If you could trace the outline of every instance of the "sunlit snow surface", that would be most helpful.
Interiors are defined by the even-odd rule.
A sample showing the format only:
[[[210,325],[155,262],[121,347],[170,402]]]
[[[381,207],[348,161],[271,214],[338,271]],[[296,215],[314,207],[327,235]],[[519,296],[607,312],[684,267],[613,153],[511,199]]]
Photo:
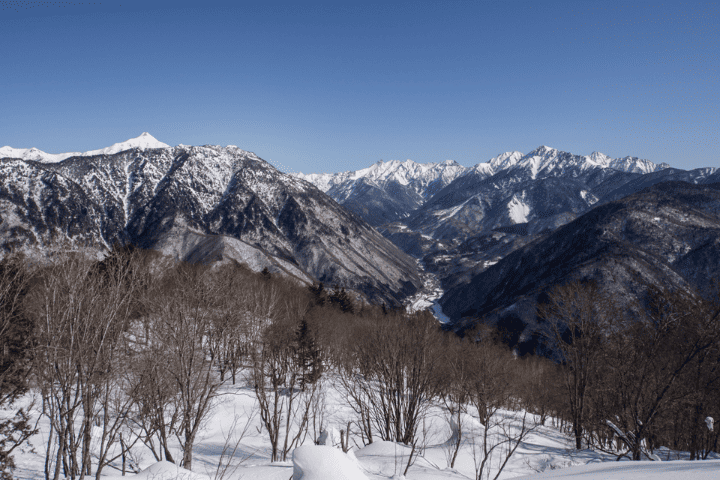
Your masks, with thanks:
[[[209,480],[209,476],[205,475],[197,474],[166,461],[162,461],[154,464],[145,469],[141,473],[122,476],[122,475],[103,477],[109,479],[122,479],[145,480]]]

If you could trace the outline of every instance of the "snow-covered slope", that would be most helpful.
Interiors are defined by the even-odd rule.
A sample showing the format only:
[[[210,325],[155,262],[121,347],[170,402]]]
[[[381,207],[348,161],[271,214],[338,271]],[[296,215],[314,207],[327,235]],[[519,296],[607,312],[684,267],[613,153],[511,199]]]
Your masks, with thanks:
[[[663,480],[716,480],[720,474],[720,460],[710,460],[708,461],[676,461],[666,462],[648,461],[596,463],[553,470],[537,474],[519,477],[515,477],[516,480],[538,480],[570,478],[574,480],[638,480],[642,479]]]
[[[124,142],[116,143],[109,147],[85,152],[72,152],[56,154],[50,154],[42,151],[36,148],[23,149],[6,146],[0,148],[0,158],[19,158],[25,160],[32,160],[44,163],[52,163],[59,162],[71,157],[80,156],[110,155],[135,148],[143,150],[157,148],[166,148],[170,146],[159,141],[147,132],[143,132],[140,136],[128,140]]]
[[[453,468],[449,467],[448,454],[454,428],[449,422],[447,410],[440,402],[433,401],[423,426],[423,433],[428,439],[405,477],[401,475],[412,449],[404,445],[375,438],[368,446],[353,428],[350,435],[351,450],[346,454],[335,441],[316,446],[313,432],[301,439],[288,461],[270,462],[270,443],[257,412],[257,399],[253,391],[242,384],[235,386],[227,384],[222,387],[221,400],[215,404],[207,421],[202,423],[194,446],[192,472],[166,461],[158,462],[142,442],[136,442],[131,448],[126,476],[122,476],[120,458],[102,470],[101,480],[200,480],[217,479],[288,480],[336,480],[340,479],[369,480],[407,479],[412,480],[465,480],[476,477],[475,466],[483,459],[480,440],[484,430],[472,413],[463,414],[464,438]],[[519,446],[500,474],[500,480],[519,478],[523,480],[566,478],[578,480],[629,480],[642,479],[675,480],[681,479],[708,480],[717,478],[720,462],[714,453],[708,461],[686,461],[689,453],[671,451],[663,447],[655,451],[663,461],[615,461],[615,456],[587,449],[575,450],[568,435],[552,426],[552,420],[534,429]],[[45,449],[50,425],[47,417],[41,417],[38,425],[39,431],[29,439],[34,448],[18,448],[14,453],[17,466],[13,477],[22,480],[44,479]],[[350,402],[331,378],[323,382],[324,428],[337,432],[356,418]],[[522,417],[521,412],[501,411],[502,416],[508,420],[506,432],[518,431]],[[494,478],[499,469],[501,450],[497,447],[487,465],[490,478]],[[176,437],[169,438],[169,448],[176,459],[183,455]],[[241,433],[246,421],[248,427],[233,456],[226,455]],[[236,431],[229,430],[234,418],[238,422]],[[39,407],[35,405],[31,418],[37,418]],[[132,466],[142,470],[133,475]]]

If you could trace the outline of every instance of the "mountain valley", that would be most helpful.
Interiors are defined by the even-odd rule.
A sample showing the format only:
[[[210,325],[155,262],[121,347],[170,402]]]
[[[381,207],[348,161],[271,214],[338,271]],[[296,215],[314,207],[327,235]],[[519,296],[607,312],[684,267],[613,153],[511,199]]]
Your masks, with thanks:
[[[206,263],[235,261],[248,264],[255,271],[279,272],[307,285],[316,282],[344,286],[365,302],[433,307],[436,314],[466,328],[469,320],[529,299],[526,283],[541,292],[576,271],[573,262],[602,263],[598,239],[580,236],[594,229],[600,213],[634,195],[658,195],[657,184],[672,181],[672,192],[720,181],[720,171],[714,167],[685,171],[633,157],[611,158],[597,152],[585,157],[542,146],[526,154],[512,150],[468,169],[451,160],[426,164],[404,161],[378,162],[365,169],[342,173],[284,174],[252,153],[233,146],[168,146],[147,134],[91,152],[53,155],[34,149],[1,148],[0,231],[5,251],[47,248],[59,244],[82,247],[100,256],[114,245],[131,243],[183,260]],[[676,235],[675,248],[686,253],[672,261],[656,255],[647,261],[655,281],[671,266],[684,272],[674,285],[700,285],[717,273],[712,260],[717,244],[711,241],[718,232],[711,230],[700,244]],[[560,245],[560,252],[541,254],[550,264],[532,271],[518,271],[518,261],[525,266],[527,255],[537,255],[550,245]],[[610,249],[629,256],[634,244],[626,240]],[[639,213],[629,207],[620,210],[624,224]],[[673,219],[695,207],[690,204],[677,204]],[[572,229],[573,244],[560,238]],[[522,314],[523,323],[531,325],[529,314]],[[560,256],[572,264],[560,266]]]

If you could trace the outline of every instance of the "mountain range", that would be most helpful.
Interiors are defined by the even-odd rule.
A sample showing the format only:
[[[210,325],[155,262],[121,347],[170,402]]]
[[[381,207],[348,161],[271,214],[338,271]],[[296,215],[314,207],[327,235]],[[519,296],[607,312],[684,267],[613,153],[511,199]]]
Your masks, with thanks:
[[[310,183],[279,171],[252,153],[233,146],[164,146],[147,133],[97,153],[70,156],[58,161],[5,158],[0,159],[0,232],[4,249],[48,248],[59,243],[106,251],[115,243],[135,245],[160,251],[179,259],[205,262],[234,260],[246,263],[256,270],[264,268],[291,276],[305,283],[320,281],[330,285],[342,285],[372,301],[396,305],[422,285],[415,261],[354,214],[340,206]],[[28,154],[38,155],[36,150],[13,149]]]
[[[514,183],[551,177],[566,177],[596,169],[609,169],[622,172],[643,174],[669,168],[667,164],[657,165],[649,161],[631,157],[612,159],[601,153],[595,152],[588,156],[573,155],[543,146],[525,155],[517,151],[507,152],[470,168],[462,166],[451,160],[435,163],[419,164],[411,160],[386,162],[380,161],[365,169],[331,174],[297,174],[297,176],[311,182],[342,205],[360,215],[373,225],[377,226],[406,218],[433,199],[445,188],[452,192],[466,192],[473,183],[504,174],[504,180],[496,188],[504,188]],[[520,199],[511,199],[507,204],[508,215],[517,223],[524,222],[527,208]],[[450,210],[458,206],[458,202],[446,198],[441,204]],[[440,212],[436,215],[455,215],[461,211]],[[462,197],[463,201],[471,199]]]
[[[469,168],[450,160],[422,165],[411,160],[383,162],[352,172],[286,175],[252,153],[233,146],[169,146],[145,134],[97,151],[52,155],[33,149],[0,147],[0,236],[4,250],[46,248],[60,244],[106,251],[116,243],[131,243],[184,260],[206,262],[239,261],[257,271],[266,268],[307,284],[316,281],[343,286],[372,302],[390,304],[439,302],[453,327],[463,330],[480,320],[521,325],[525,340],[537,329],[531,313],[539,295],[567,279],[594,276],[611,285],[609,278],[621,279],[618,293],[629,298],[639,294],[641,282],[660,282],[679,288],[697,290],[718,274],[718,229],[714,183],[720,181],[720,171],[714,167],[685,171],[634,157],[612,158],[597,152],[584,156],[542,146],[526,154],[511,151]]]
[[[102,155],[110,155],[131,149],[136,148],[143,150],[157,148],[167,148],[170,146],[159,141],[147,132],[143,132],[139,137],[133,138],[124,142],[116,143],[109,147],[85,152],[73,152],[57,154],[50,154],[42,151],[36,148],[23,149],[6,146],[0,148],[0,158],[19,158],[25,160],[32,160],[44,163],[56,163],[71,157],[91,156]]]
[[[331,175],[305,175],[339,203],[374,222],[376,228],[407,253],[417,258],[426,273],[434,273],[441,285],[439,303],[453,328],[462,331],[482,321],[519,329],[516,341],[536,339],[540,328],[534,316],[536,300],[544,292],[572,278],[595,278],[626,300],[639,297],[646,283],[658,283],[681,289],[701,289],[720,274],[718,244],[720,233],[712,208],[715,191],[705,185],[720,181],[720,169],[708,167],[687,171],[633,157],[612,158],[597,152],[585,157],[542,146],[528,153],[508,152],[470,168],[456,167],[451,178],[440,175],[453,161],[420,165],[410,161],[379,163],[368,169]],[[410,182],[408,172],[419,172],[415,184],[428,185],[432,180],[436,189],[413,202],[391,204],[392,212],[383,216],[377,201],[386,194],[396,199],[409,196],[407,190],[422,192]],[[606,225],[632,227],[637,235],[624,237],[622,231],[612,233],[613,242],[597,233],[599,227],[609,235]],[[660,215],[651,212],[653,201],[674,206]],[[652,215],[653,228],[636,220]],[[376,191],[364,195],[370,182]],[[602,215],[608,211],[614,212],[611,220]]]

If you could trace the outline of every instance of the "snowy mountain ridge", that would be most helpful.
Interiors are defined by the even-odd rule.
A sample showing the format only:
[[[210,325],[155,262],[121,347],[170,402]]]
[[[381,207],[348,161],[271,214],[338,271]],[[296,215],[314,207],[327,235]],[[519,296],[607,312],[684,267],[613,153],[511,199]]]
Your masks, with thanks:
[[[414,191],[422,196],[428,196],[430,186],[438,180],[443,183],[448,183],[467,170],[452,159],[441,162],[420,164],[409,159],[402,162],[395,160],[385,162],[380,160],[369,167],[355,171],[348,171],[340,173],[303,174],[298,172],[297,176],[314,184],[322,191],[327,192],[335,186],[346,185],[338,191],[348,191],[347,184],[363,179],[371,181],[378,185],[385,185],[392,182],[405,186],[410,185]]]
[[[110,155],[135,148],[143,149],[168,148],[169,145],[159,141],[147,132],[143,132],[140,136],[128,140],[123,142],[116,143],[111,146],[105,148],[83,152],[72,152],[56,154],[52,154],[44,152],[36,148],[15,148],[8,146],[0,147],[0,158],[19,158],[25,160],[29,160],[38,161],[42,163],[56,163],[72,157],[103,155]]]
[[[650,161],[629,156],[615,159],[598,152],[585,156],[568,153],[546,146],[541,146],[526,154],[516,151],[509,151],[471,167],[465,167],[452,160],[422,164],[409,160],[402,162],[395,160],[388,162],[379,161],[367,168],[339,173],[296,174],[296,176],[312,183],[339,203],[359,215],[375,227],[406,219],[432,203],[435,196],[444,196],[443,206],[432,206],[434,222],[468,224],[467,211],[476,209],[478,203],[486,203],[488,191],[478,192],[477,201],[467,203],[469,192],[477,189],[478,185],[486,180],[493,182],[492,190],[515,189],[517,185],[549,178],[573,179],[602,169],[607,176],[614,172],[629,174],[645,174],[669,168],[667,164],[658,165]],[[508,215],[503,215],[494,226],[501,226],[507,222],[514,224],[528,222],[531,209],[519,198],[511,199],[512,194],[506,199]],[[587,193],[588,188],[579,184],[577,195],[584,206],[591,205],[599,199]],[[437,236],[429,230],[422,233]]]
[[[516,169],[521,170],[528,169],[536,174],[543,172],[548,173],[568,167],[579,167],[582,171],[595,167],[608,168],[629,173],[649,173],[671,167],[666,163],[656,164],[648,160],[629,156],[614,159],[600,152],[594,152],[587,156],[576,155],[546,146],[541,146],[526,154],[516,151],[509,151],[471,167],[463,167],[453,160],[446,160],[442,162],[418,163],[409,159],[403,162],[396,160],[385,162],[381,160],[366,168],[354,171],[348,171],[337,173],[314,173],[308,174],[298,173],[297,176],[314,184],[322,191],[327,192],[334,186],[355,182],[363,178],[370,180],[379,185],[394,181],[402,185],[413,184],[417,192],[424,196],[428,194],[427,187],[441,177],[448,184],[454,179],[472,172],[489,176],[508,170]]]

